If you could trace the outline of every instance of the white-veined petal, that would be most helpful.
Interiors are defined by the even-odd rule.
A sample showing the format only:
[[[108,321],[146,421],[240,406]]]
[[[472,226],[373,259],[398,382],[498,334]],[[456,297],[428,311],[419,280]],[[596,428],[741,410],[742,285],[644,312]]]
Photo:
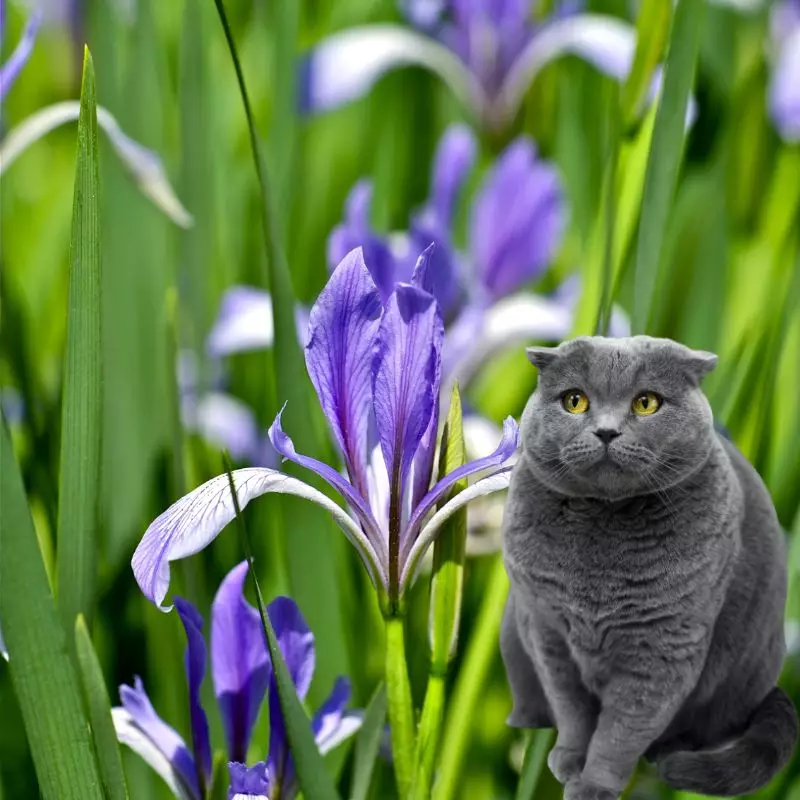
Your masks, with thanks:
[[[505,468],[499,472],[479,480],[459,493],[436,512],[422,529],[419,536],[415,542],[402,569],[401,582],[401,587],[406,588],[411,585],[422,557],[433,542],[443,523],[459,509],[474,499],[491,493],[507,489],[509,485],[511,469]]]
[[[105,131],[115,151],[130,172],[141,191],[176,224],[185,228],[191,227],[193,219],[177,197],[168,179],[162,162],[159,156],[136,142],[125,134],[112,114],[103,107],[97,107],[97,119],[99,127]],[[21,153],[52,130],[66,123],[76,121],[80,115],[80,103],[76,101],[64,101],[46,107],[28,117],[13,129],[0,144],[0,175],[12,164]]]
[[[363,714],[356,712],[349,712],[344,715],[335,727],[330,730],[323,730],[317,739],[318,749],[323,756],[351,737],[361,728],[363,721]]]
[[[141,730],[135,723],[129,712],[120,707],[113,707],[112,712],[112,718],[118,741],[132,749],[136,753],[160,775],[174,795],[179,800],[198,800],[193,792],[188,788],[174,769],[167,758]]]
[[[161,607],[170,583],[170,562],[195,554],[211,543],[236,515],[227,474],[223,474],[205,483],[179,500],[159,516],[147,529],[133,556],[132,567],[137,581],[144,594],[162,610],[170,609]],[[342,508],[325,495],[301,481],[274,470],[266,468],[246,468],[232,472],[239,505],[242,509],[254,498],[272,492],[294,495],[310,500],[325,509],[337,523],[362,557],[376,586],[382,582],[374,549],[359,526]]]
[[[302,81],[302,105],[309,112],[331,110],[365,95],[381,77],[391,71],[407,66],[421,66],[439,75],[464,105],[480,109],[484,101],[483,91],[460,60],[448,49],[431,38],[397,25],[368,25],[344,30],[321,41],[310,53],[305,63]]]

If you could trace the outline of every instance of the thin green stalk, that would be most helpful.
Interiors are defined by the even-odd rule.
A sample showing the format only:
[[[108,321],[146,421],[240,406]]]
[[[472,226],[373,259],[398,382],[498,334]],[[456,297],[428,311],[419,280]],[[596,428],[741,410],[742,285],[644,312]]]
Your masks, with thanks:
[[[432,782],[444,718],[446,675],[432,673],[429,678],[419,726],[416,765],[411,795],[414,800],[424,800],[430,796],[430,787]]]
[[[392,615],[385,618],[386,646],[386,680],[389,718],[393,755],[399,798],[409,797],[413,776],[414,746],[414,712],[405,651],[404,620],[402,616]]]
[[[498,653],[498,640],[501,622],[509,585],[502,559],[498,558],[485,591],[484,600],[454,688],[446,719],[445,732],[441,753],[439,772],[433,793],[434,800],[449,800],[456,797],[463,771],[462,766],[469,742],[474,710],[479,702],[489,670]]]
[[[525,754],[515,800],[533,800],[547,757],[553,743],[555,733],[551,730],[539,730],[531,732]]]

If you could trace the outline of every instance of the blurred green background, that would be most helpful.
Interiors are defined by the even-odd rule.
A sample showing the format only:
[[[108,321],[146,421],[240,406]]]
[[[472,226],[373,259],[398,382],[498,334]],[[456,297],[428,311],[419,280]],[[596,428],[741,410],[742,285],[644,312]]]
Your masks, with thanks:
[[[211,0],[76,0],[70,24],[46,23],[25,71],[3,104],[2,133],[45,104],[79,96],[83,40],[88,41],[95,62],[99,103],[111,110],[129,136],[161,154],[175,190],[196,221],[189,231],[176,227],[140,194],[104,140],[101,146],[104,353],[102,499],[98,581],[93,633],[113,702],[118,684],[141,674],[158,713],[185,733],[189,730],[183,671],[184,638],[175,615],[164,615],[144,600],[130,572],[129,559],[148,523],[176,498],[223,468],[216,448],[180,430],[176,413],[175,346],[197,352],[200,380],[211,380],[202,350],[224,290],[237,283],[266,287],[258,186],[234,71]],[[767,116],[766,95],[770,69],[767,8],[746,15],[720,5],[707,6],[695,88],[699,115],[689,134],[668,221],[648,332],[719,353],[720,365],[706,385],[716,417],[764,476],[785,529],[800,537],[800,292],[798,288],[800,149],[780,141]],[[408,216],[427,196],[433,151],[448,123],[465,119],[464,110],[436,77],[416,67],[390,74],[364,99],[312,120],[295,117],[292,30],[300,51],[334,31],[370,21],[401,21],[393,0],[304,0],[288,10],[276,0],[236,0],[228,9],[272,175],[282,235],[297,299],[310,305],[327,278],[326,241],[357,178],[374,180],[373,224],[379,232],[405,228]],[[69,238],[75,161],[75,126],[64,126],[34,145],[2,177],[0,200],[0,385],[45,562],[54,575],[63,357],[66,331]],[[571,213],[564,241],[552,265],[534,288],[549,292],[566,276],[604,268],[597,251],[610,110],[617,99],[610,80],[573,57],[548,65],[527,94],[522,111],[508,131],[482,136],[479,165],[485,169],[506,144],[525,131],[560,169]],[[458,656],[451,673],[462,684],[446,723],[461,733],[458,798],[511,798],[516,792],[524,739],[504,725],[511,702],[495,640],[504,587],[496,553],[469,558]],[[311,565],[291,563],[292,506],[267,498],[246,511],[265,594],[294,593],[317,637],[317,672],[312,697],[323,698],[337,673],[353,678],[356,706],[365,705],[382,674],[383,648],[380,612],[363,570],[342,537],[333,529],[335,562],[325,564],[334,605],[292,592],[291,572]],[[4,798],[37,797],[36,780],[6,664],[0,661],[0,779]],[[471,404],[495,420],[519,413],[536,380],[523,355],[515,350],[489,364],[468,392]],[[208,550],[175,568],[175,591],[191,598],[205,614],[221,577],[242,558],[236,537],[229,531]],[[269,353],[238,355],[228,363],[231,393],[250,404],[265,429],[282,403],[272,379]],[[411,678],[419,706],[427,667],[427,584],[421,579],[409,599]],[[149,768],[125,752],[133,798],[169,797]],[[796,644],[800,624],[799,559],[791,557],[787,633]],[[623,252],[617,303],[633,312],[635,245]],[[800,754],[762,797],[800,797]],[[595,0],[588,9],[633,20],[635,3]],[[23,6],[8,6],[5,48],[15,42],[27,16]],[[631,796],[666,797],[669,791],[644,770]],[[799,657],[790,652],[783,683],[800,703]],[[559,798],[559,788],[545,768],[534,796]],[[390,770],[383,767],[372,796],[393,797]],[[466,240],[467,215],[459,214],[459,244]],[[15,421],[10,404],[24,408]]]

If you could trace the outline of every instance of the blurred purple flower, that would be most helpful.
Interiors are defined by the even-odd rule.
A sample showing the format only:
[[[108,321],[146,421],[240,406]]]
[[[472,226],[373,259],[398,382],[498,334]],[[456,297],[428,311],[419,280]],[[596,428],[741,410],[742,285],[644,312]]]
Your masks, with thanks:
[[[775,50],[775,58],[769,91],[769,109],[772,120],[781,138],[788,143],[800,142],[800,0],[778,0],[771,9],[770,29],[773,46]]]
[[[231,781],[228,796],[278,796],[290,800],[298,794],[271,663],[258,612],[243,597],[248,568],[246,561],[233,569],[222,582],[212,606],[211,645],[211,672],[227,743]],[[200,702],[200,688],[206,671],[206,644],[202,634],[203,618],[189,602],[177,597],[175,603],[187,636],[186,669],[190,705],[191,747],[154,710],[138,677],[133,686],[120,686],[121,706],[112,711],[118,739],[142,756],[165,780],[177,798],[184,800],[204,800],[211,777],[211,747],[207,719]],[[314,639],[297,605],[290,598],[278,597],[267,608],[282,654],[301,700],[306,697],[313,675],[315,662]],[[331,694],[311,722],[318,748],[324,754],[355,733],[361,725],[361,715],[344,711],[350,696],[349,682],[339,678]],[[260,708],[267,695],[270,715],[270,740],[267,760],[249,768],[244,765]]]
[[[305,352],[307,369],[344,460],[347,477],[318,460],[297,453],[278,416],[268,432],[273,445],[282,456],[316,472],[344,498],[350,509],[349,515],[326,496],[298,480],[271,469],[242,469],[233,473],[240,506],[267,492],[282,492],[307,498],[327,509],[356,548],[377,588],[395,602],[413,579],[417,565],[444,522],[453,512],[475,497],[507,487],[509,471],[503,466],[517,448],[517,426],[510,417],[504,424],[502,440],[491,455],[465,464],[430,488],[438,427],[441,354],[444,333],[441,311],[430,289],[430,247],[419,259],[410,283],[397,283],[385,303],[359,249],[348,254],[336,268],[311,311]],[[133,571],[144,594],[160,607],[169,587],[170,562],[195,553],[207,546],[235,516],[227,474],[205,484],[174,504],[150,525],[132,558]],[[456,480],[479,473],[484,476],[427,519]]]
[[[0,104],[15,81],[31,54],[41,22],[41,13],[37,10],[31,14],[26,25],[21,38],[15,49],[5,63],[0,60]],[[0,0],[0,48],[3,44],[5,29],[5,5],[4,0]]]
[[[531,0],[406,0],[401,5],[413,29],[387,24],[360,26],[335,33],[317,45],[302,64],[300,106],[310,112],[330,110],[365,95],[384,74],[407,65],[421,66],[439,75],[486,128],[502,129],[513,119],[534,78],[550,62],[564,55],[576,55],[619,81],[629,72],[635,48],[635,28],[615,17],[575,12],[580,4],[568,1],[557,5],[557,12],[540,24],[531,18]]]

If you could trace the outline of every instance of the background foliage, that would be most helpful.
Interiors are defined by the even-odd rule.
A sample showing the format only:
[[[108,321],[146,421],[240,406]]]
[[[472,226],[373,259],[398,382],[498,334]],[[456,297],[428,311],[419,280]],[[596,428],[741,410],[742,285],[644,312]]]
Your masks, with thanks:
[[[175,615],[163,615],[144,600],[130,573],[129,558],[147,524],[177,497],[223,468],[217,450],[180,429],[175,366],[177,348],[195,350],[200,383],[212,380],[203,345],[225,289],[239,282],[267,288],[258,183],[233,68],[211,0],[87,2],[63,24],[47,23],[26,70],[4,102],[1,133],[42,105],[79,96],[84,39],[94,55],[98,99],[133,137],[163,155],[169,176],[196,223],[186,231],[173,225],[142,197],[101,138],[102,321],[103,405],[95,596],[87,617],[112,702],[118,685],[142,674],[162,716],[187,733],[182,636]],[[646,331],[720,353],[720,366],[706,385],[716,416],[766,479],[785,529],[800,543],[800,268],[798,260],[799,147],[781,143],[766,116],[767,11],[744,15],[709,4],[701,31],[695,92],[699,111],[662,215],[647,220],[664,247],[628,246],[620,256],[617,301],[633,314],[642,257],[654,283]],[[288,3],[241,0],[228,9],[274,184],[278,225],[297,299],[310,304],[326,280],[325,240],[341,216],[345,197],[357,178],[374,178],[373,222],[379,232],[400,228],[427,194],[432,155],[438,138],[463,112],[446,88],[428,73],[412,68],[389,75],[364,99],[324,116],[303,120],[294,115],[294,47],[305,48],[332,31],[368,21],[400,19],[393,0],[306,0],[287,12]],[[64,127],[39,142],[3,176],[0,198],[0,380],[4,409],[49,578],[58,577],[59,473],[69,279],[70,227],[76,152],[75,127]],[[309,515],[295,503],[265,500],[246,511],[264,594],[294,593],[317,637],[317,668],[311,703],[326,695],[336,674],[350,675],[357,706],[366,707],[382,674],[382,624],[373,591],[343,538],[328,525],[325,549],[296,545]],[[576,59],[562,59],[542,72],[510,131],[481,138],[480,165],[484,167],[520,132],[529,132],[562,172],[571,211],[565,242],[536,289],[549,291],[570,273],[583,270],[586,286],[604,287],[603,226],[625,214],[609,215],[603,186],[611,154],[605,136],[620,100],[610,81]],[[513,797],[517,791],[524,740],[504,724],[511,703],[495,639],[506,585],[495,554],[468,558],[458,651],[449,682],[445,740],[458,780],[455,797]],[[37,781],[8,667],[0,661],[0,796],[35,797]],[[496,421],[520,411],[536,379],[523,355],[516,351],[485,366],[468,400]],[[230,390],[251,405],[265,429],[282,403],[272,357],[262,352],[236,356],[230,363]],[[207,551],[175,568],[176,588],[205,611],[221,578],[242,556],[231,530]],[[428,658],[426,581],[420,581],[411,594],[408,643],[415,703],[421,705]],[[125,750],[123,757],[132,798],[168,797],[151,771]],[[800,792],[800,755],[762,796],[780,798]],[[788,640],[796,643],[800,612],[794,555],[787,618]],[[394,790],[389,767],[380,764],[371,797],[389,797]],[[664,788],[644,771],[633,790],[635,796],[667,796]],[[559,797],[559,788],[545,768],[533,783],[536,797]],[[800,703],[798,658],[790,653],[783,682]],[[590,9],[631,18],[627,1],[595,0]],[[23,27],[25,11],[10,6],[5,46]],[[8,516],[6,455],[2,515]],[[467,220],[463,213],[457,230],[465,239]],[[212,734],[220,740],[220,721],[212,718]]]

